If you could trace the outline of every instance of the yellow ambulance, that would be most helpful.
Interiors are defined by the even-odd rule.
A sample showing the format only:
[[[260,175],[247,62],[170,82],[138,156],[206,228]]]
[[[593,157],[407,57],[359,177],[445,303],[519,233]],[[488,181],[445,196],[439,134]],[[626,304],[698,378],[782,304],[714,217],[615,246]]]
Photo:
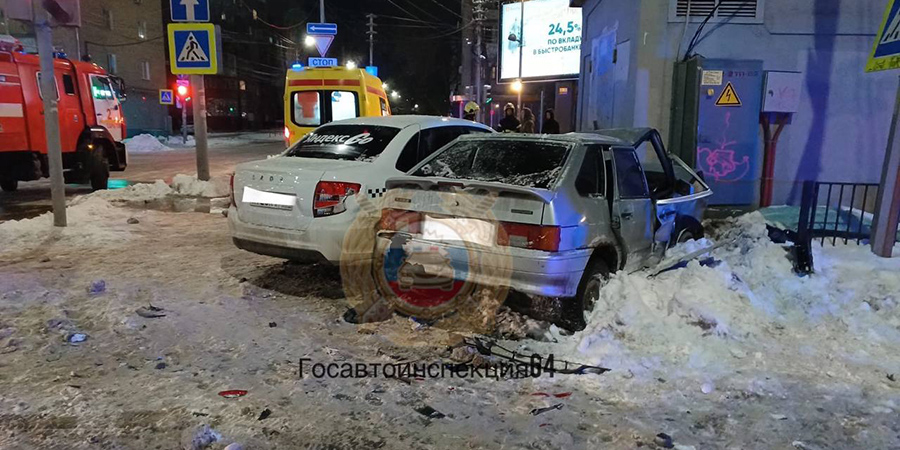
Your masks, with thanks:
[[[290,146],[320,125],[339,120],[358,117],[386,116],[391,114],[390,105],[381,80],[362,69],[349,69],[342,67],[310,68],[304,67],[299,70],[292,68],[287,71],[284,100],[285,104],[284,135],[286,144]]]

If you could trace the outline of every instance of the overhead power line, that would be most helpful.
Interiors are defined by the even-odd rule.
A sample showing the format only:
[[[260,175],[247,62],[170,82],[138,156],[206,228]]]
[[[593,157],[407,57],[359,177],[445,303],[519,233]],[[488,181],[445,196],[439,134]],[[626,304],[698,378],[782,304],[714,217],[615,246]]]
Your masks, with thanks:
[[[434,3],[445,10],[456,16],[460,18],[462,18],[462,16],[441,3],[439,0],[429,0],[433,3]]]

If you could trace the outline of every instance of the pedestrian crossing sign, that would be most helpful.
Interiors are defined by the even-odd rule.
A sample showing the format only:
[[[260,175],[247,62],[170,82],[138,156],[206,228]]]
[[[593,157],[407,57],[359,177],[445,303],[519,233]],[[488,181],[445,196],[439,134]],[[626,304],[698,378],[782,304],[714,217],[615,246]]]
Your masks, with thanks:
[[[876,36],[872,52],[865,68],[865,72],[871,72],[895,69],[900,68],[900,0],[889,0],[879,31]]]
[[[163,105],[174,105],[174,91],[170,89],[159,89],[159,103]]]
[[[170,65],[172,74],[215,74],[219,72],[219,33],[216,25],[205,23],[188,23],[184,24],[169,24],[168,29]]]

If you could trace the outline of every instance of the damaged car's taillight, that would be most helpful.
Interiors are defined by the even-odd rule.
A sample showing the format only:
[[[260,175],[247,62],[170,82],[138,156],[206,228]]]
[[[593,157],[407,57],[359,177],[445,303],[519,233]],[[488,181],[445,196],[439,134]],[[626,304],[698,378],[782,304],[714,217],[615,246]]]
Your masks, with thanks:
[[[560,227],[556,226],[546,226],[504,222],[500,224],[497,240],[498,245],[554,252],[559,251],[560,239]]]
[[[356,183],[321,181],[316,186],[314,195],[313,212],[314,217],[323,217],[338,214],[346,210],[345,202],[348,197],[355,195],[360,191],[361,185]]]
[[[412,234],[416,234],[420,232],[421,214],[417,212],[398,209],[387,208],[382,210],[382,215],[379,224],[379,230],[386,231],[404,231]]]

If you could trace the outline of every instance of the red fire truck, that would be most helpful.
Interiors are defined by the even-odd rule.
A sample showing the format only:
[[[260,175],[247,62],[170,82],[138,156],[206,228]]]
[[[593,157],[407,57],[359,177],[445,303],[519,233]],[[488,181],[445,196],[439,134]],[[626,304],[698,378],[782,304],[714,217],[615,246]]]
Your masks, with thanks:
[[[52,94],[58,97],[58,113],[64,171],[66,183],[90,183],[94,190],[106,188],[110,171],[123,171],[127,165],[127,152],[122,142],[126,132],[126,125],[113,80],[103,69],[95,64],[56,57],[54,63],[56,92]],[[37,56],[23,53],[21,43],[8,36],[0,36],[0,188],[5,191],[15,191],[19,181],[28,181],[50,176],[44,122],[43,94],[40,88],[40,64]]]

